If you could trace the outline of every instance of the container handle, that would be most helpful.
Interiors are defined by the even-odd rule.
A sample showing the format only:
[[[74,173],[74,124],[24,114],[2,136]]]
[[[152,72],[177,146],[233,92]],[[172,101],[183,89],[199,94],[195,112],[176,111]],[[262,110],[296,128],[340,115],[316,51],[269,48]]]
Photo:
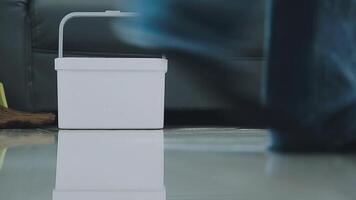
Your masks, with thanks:
[[[130,12],[110,11],[106,11],[104,12],[73,12],[66,15],[61,21],[59,27],[59,36],[58,53],[58,57],[61,58],[63,57],[63,37],[64,27],[68,20],[72,19],[73,18],[79,18],[98,17],[136,17],[139,15],[138,14],[134,12]]]

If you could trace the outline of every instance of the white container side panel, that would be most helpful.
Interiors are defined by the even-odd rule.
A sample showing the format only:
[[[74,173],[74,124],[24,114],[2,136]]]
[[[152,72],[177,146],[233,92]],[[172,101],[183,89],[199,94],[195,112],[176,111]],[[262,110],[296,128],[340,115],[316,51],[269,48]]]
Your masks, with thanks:
[[[59,128],[68,129],[156,129],[163,128],[164,108],[165,71],[132,71],[108,70],[104,71],[96,70],[61,70],[57,70],[58,88],[58,108]]]

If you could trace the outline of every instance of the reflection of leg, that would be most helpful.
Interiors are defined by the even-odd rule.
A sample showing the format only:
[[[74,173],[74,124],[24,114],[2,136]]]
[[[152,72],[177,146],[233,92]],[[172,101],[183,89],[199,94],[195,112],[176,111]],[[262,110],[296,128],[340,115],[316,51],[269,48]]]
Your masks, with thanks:
[[[353,22],[356,18],[355,12],[352,8],[356,6],[356,2],[352,0],[339,1],[335,0],[306,0],[292,1],[274,0],[270,36],[270,42],[268,70],[268,81],[266,103],[269,108],[275,112],[290,119],[291,124],[287,125],[283,129],[279,127],[273,131],[275,138],[275,147],[280,149],[301,150],[299,149],[322,150],[330,149],[334,150],[346,148],[351,145],[356,138],[356,105],[356,51],[355,46],[356,28]],[[293,124],[294,128],[290,128]]]
[[[314,192],[322,188],[317,188],[327,175],[329,180],[334,180],[321,184],[323,189],[328,188],[353,188],[353,184],[356,177],[355,173],[350,169],[354,169],[356,166],[354,155],[343,155],[339,154],[333,155],[311,154],[289,154],[267,153],[267,161],[265,167],[265,172],[271,182],[279,181],[278,183],[284,182],[290,184],[292,180],[300,186],[299,192],[301,188],[312,188]],[[309,199],[308,197],[303,199]]]
[[[7,150],[6,148],[0,148],[0,171],[2,169],[4,162]]]

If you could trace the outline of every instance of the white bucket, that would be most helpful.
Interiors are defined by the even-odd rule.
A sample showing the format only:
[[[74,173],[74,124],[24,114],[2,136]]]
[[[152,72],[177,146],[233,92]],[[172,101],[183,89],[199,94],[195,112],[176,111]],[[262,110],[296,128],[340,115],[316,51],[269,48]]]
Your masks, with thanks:
[[[60,26],[59,49],[59,58],[55,59],[55,69],[57,70],[58,88],[58,124],[60,129],[159,129],[163,128],[164,114],[164,104],[165,74],[167,71],[167,59],[163,58],[91,58],[71,57],[63,58],[63,30],[65,22],[74,17],[122,17],[133,16],[132,14],[111,11],[107,12],[83,12],[72,13],[63,18]]]

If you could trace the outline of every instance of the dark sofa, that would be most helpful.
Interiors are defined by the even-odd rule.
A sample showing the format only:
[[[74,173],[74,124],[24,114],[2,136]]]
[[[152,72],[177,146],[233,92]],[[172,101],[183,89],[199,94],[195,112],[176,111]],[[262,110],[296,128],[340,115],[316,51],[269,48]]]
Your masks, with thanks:
[[[244,7],[246,1],[240,1],[241,13],[235,13],[240,20],[239,27],[242,33],[236,36],[241,42],[237,47],[237,56],[232,58],[238,67],[228,75],[233,79],[236,95],[227,94],[223,88],[214,86],[227,77],[214,74],[202,65],[214,65],[195,56],[183,55],[169,55],[169,70],[166,81],[166,121],[174,123],[187,123],[188,119],[192,123],[201,124],[208,123],[219,124],[219,120],[223,123],[252,124],[260,124],[261,82],[261,67],[264,61],[263,52],[263,47],[265,12],[265,0],[251,0],[253,6]],[[0,80],[5,84],[9,105],[13,108],[21,110],[37,112],[44,111],[56,111],[57,105],[56,73],[54,69],[54,60],[57,56],[58,26],[61,18],[69,12],[78,11],[95,11],[114,10],[129,11],[124,6],[129,0],[59,0],[0,0]],[[111,19],[72,20],[65,29],[65,56],[100,56],[104,57],[137,56],[158,56],[162,52],[149,51],[132,46],[118,39],[114,33]]]

